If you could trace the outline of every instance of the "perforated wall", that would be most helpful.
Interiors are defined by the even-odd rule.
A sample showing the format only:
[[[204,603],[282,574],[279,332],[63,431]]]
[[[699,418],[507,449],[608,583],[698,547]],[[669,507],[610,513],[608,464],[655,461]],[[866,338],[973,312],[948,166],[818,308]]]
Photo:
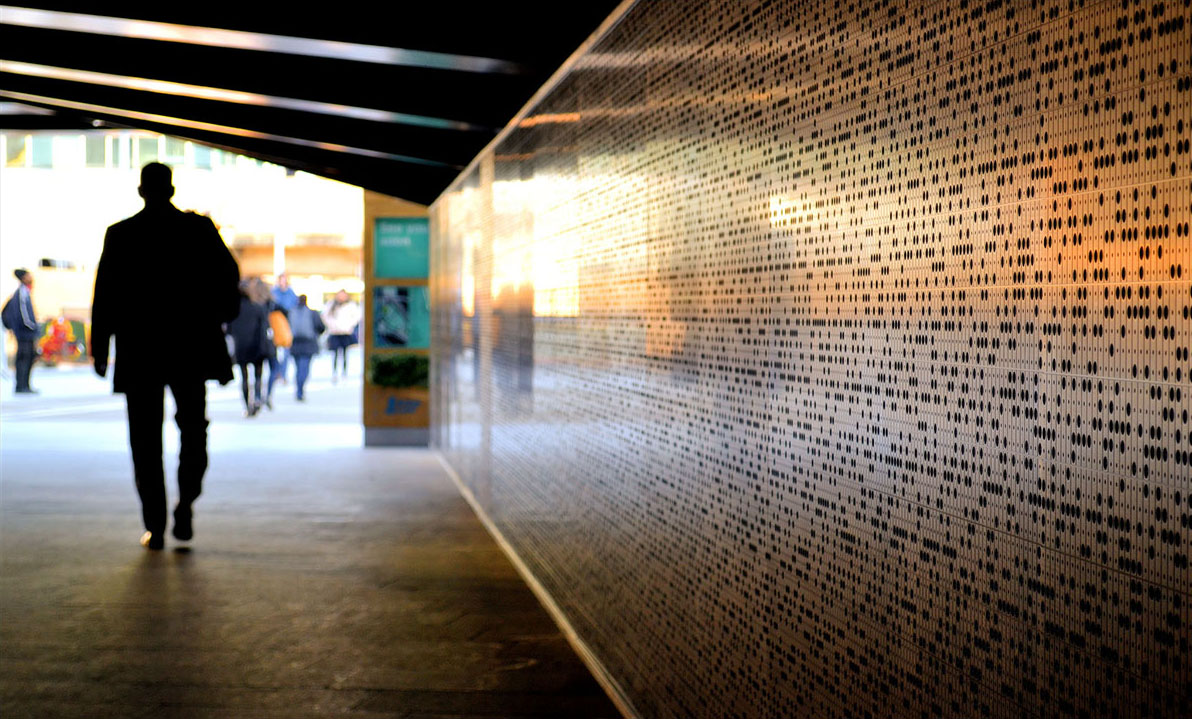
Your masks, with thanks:
[[[1192,8],[1188,2],[658,2],[637,2],[566,70],[547,94],[434,205],[434,440],[644,717],[1189,716],[1192,517]]]

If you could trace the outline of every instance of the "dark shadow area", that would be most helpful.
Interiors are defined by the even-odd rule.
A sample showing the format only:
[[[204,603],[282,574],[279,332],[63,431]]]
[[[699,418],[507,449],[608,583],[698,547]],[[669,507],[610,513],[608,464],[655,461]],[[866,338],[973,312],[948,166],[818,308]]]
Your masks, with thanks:
[[[315,356],[305,402],[296,402],[293,383],[277,388],[273,409],[245,418],[238,385],[207,384],[211,463],[195,510],[193,542],[183,545],[166,536],[166,552],[150,552],[136,544],[141,522],[132,476],[123,399],[83,367],[40,372],[41,395],[35,398],[0,397],[0,698],[5,717],[391,717],[617,717],[617,712],[430,454],[424,450],[362,450],[359,376],[332,384],[329,355]],[[164,433],[169,499],[175,497],[176,432]],[[348,352],[349,370],[361,368],[359,350]]]

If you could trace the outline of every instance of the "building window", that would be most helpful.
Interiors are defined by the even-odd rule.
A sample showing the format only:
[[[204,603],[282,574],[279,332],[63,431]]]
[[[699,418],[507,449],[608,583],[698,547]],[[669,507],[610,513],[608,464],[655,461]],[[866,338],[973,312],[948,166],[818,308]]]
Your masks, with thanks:
[[[103,134],[94,133],[85,135],[85,165],[89,168],[102,168],[107,166],[107,137]]]
[[[192,144],[194,163],[195,167],[201,169],[211,169],[212,165],[212,149],[205,146],[196,144]]]
[[[165,153],[162,162],[172,166],[180,166],[185,164],[185,141],[171,137],[165,137]]]
[[[108,149],[109,166],[115,168],[125,168],[131,165],[130,158],[127,158],[128,136],[110,135],[105,138],[109,146]]]
[[[137,162],[142,167],[147,164],[158,161],[159,154],[158,149],[159,141],[159,137],[140,137],[137,141],[138,158]]]
[[[26,163],[27,141],[27,135],[6,134],[5,138],[6,142],[5,165],[9,167],[24,167]]]
[[[36,168],[51,168],[53,165],[53,137],[48,135],[34,135],[31,139],[31,151],[30,155],[31,159],[30,166]]]

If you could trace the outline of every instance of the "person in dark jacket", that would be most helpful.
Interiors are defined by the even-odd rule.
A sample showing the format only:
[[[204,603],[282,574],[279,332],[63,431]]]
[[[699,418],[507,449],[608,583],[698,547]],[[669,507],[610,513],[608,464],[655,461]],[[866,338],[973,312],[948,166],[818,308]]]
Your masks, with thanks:
[[[271,345],[267,334],[268,322],[264,307],[253,299],[253,286],[251,281],[244,281],[240,286],[241,296],[238,316],[227,325],[227,332],[233,341],[235,359],[240,371],[242,392],[246,416],[253,417],[259,412],[262,404],[262,387],[263,365]],[[254,388],[250,399],[248,371],[251,366],[254,377]]]
[[[142,544],[151,549],[163,548],[167,514],[163,459],[164,392],[168,386],[174,398],[180,438],[178,473],[179,499],[174,511],[173,535],[181,541],[192,538],[192,505],[199,495],[207,465],[206,381],[211,378],[225,384],[233,378],[222,327],[239,313],[239,267],[209,218],[177,209],[170,201],[174,192],[170,167],[157,163],[144,165],[138,190],[146,205],[141,212],[108,228],[96,276],[92,313],[92,356],[96,373],[103,378],[108,370],[110,340],[115,339],[114,391],[126,395],[133,468],[145,527]],[[162,346],[161,328],[171,328],[169,346]],[[169,303],[156,301],[167,296],[174,299]]]
[[[33,275],[26,270],[18,269],[13,273],[21,283],[11,298],[12,308],[11,329],[17,342],[17,350],[15,358],[15,385],[14,392],[18,394],[38,394],[30,385],[30,376],[35,357],[35,343],[39,333],[39,325],[36,320],[31,298]]]
[[[305,401],[304,388],[309,375],[311,359],[318,351],[318,338],[326,329],[319,313],[307,307],[307,295],[299,295],[297,306],[291,311],[289,317],[292,334],[291,355],[295,358],[296,370],[296,396],[299,401]]]

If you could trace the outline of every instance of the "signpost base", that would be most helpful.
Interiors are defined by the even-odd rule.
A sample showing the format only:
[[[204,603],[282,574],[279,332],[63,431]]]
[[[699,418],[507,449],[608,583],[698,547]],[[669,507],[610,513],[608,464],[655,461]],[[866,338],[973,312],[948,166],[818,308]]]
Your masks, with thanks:
[[[429,429],[424,428],[365,427],[364,443],[365,447],[427,447],[429,443]]]

